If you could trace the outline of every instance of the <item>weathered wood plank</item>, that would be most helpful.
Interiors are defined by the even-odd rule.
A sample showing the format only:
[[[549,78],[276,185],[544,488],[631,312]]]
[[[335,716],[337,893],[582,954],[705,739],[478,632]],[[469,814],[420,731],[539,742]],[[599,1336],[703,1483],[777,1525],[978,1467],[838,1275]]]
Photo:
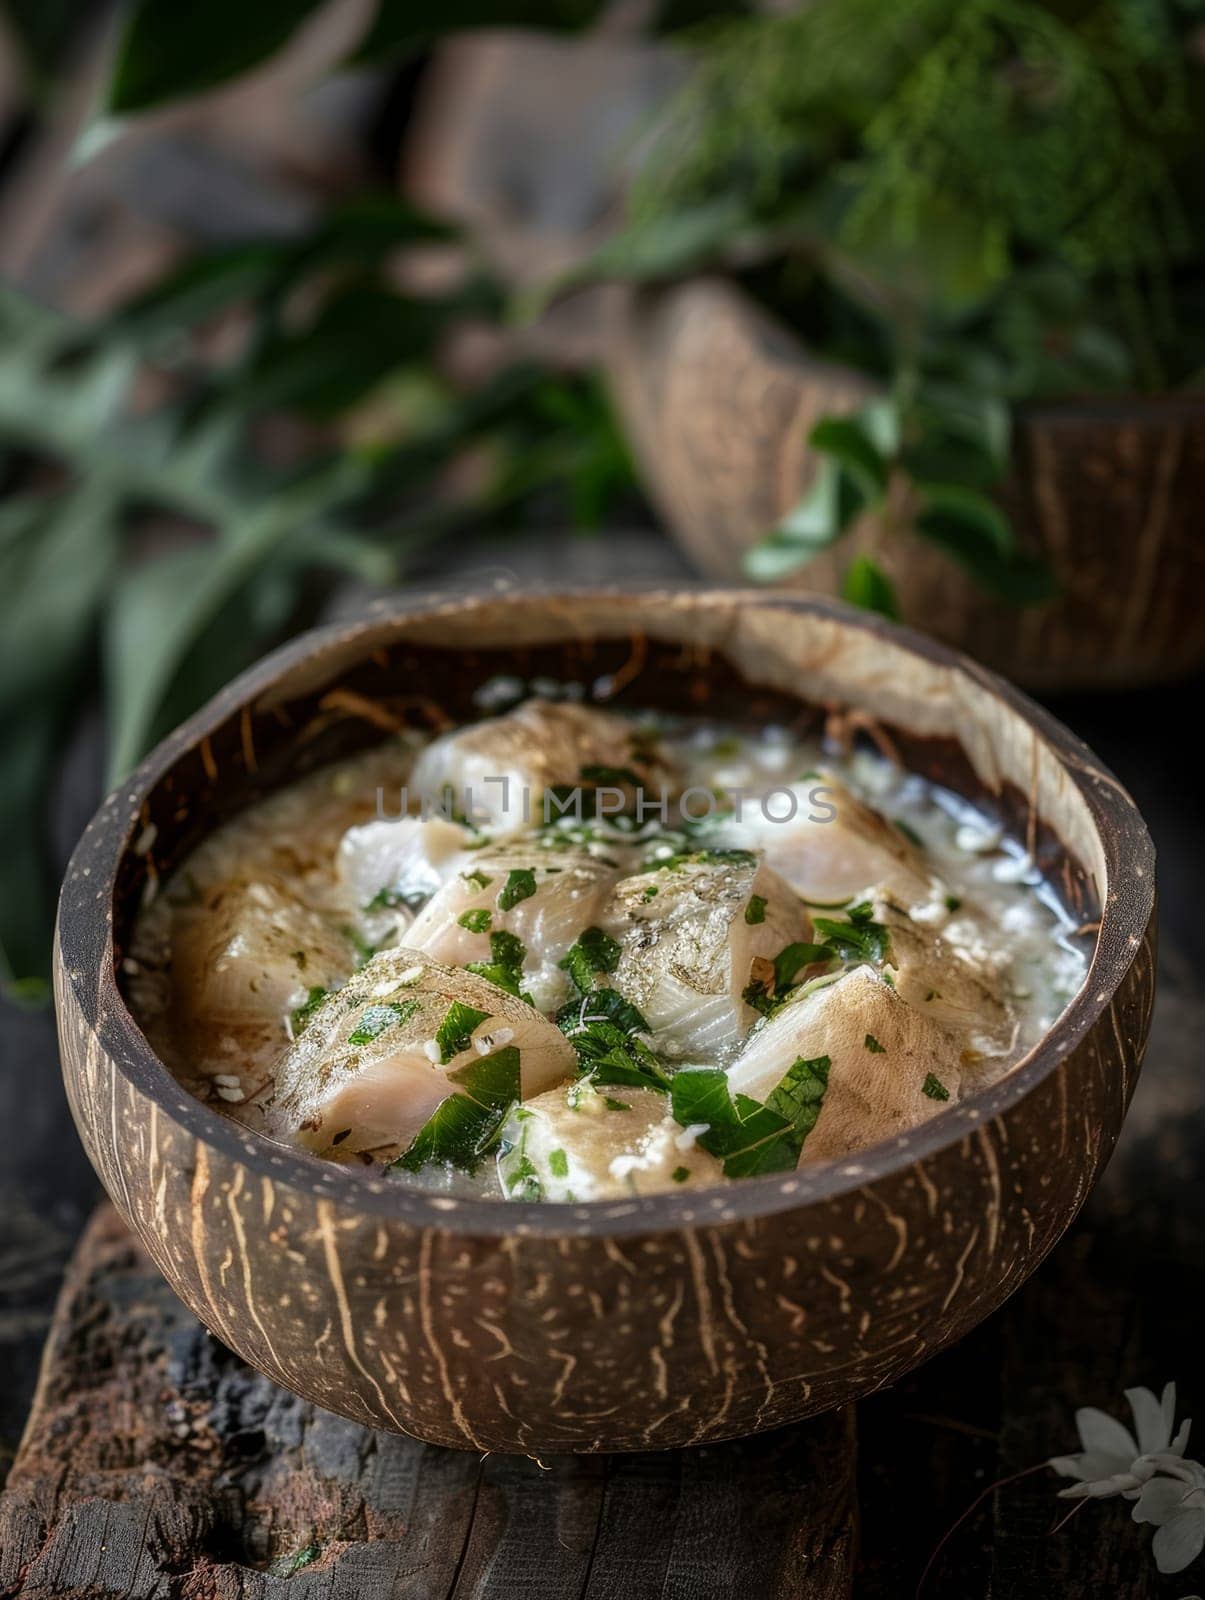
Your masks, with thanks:
[[[203,1330],[172,1294],[108,1206],[99,1209],[76,1251],[53,1322],[35,1404],[0,1507],[0,1595],[11,1600],[366,1600],[579,1600],[766,1596],[768,1600],[846,1600],[851,1593],[854,1511],[852,1417],[838,1414],[757,1440],[692,1452],[618,1458],[482,1458],[364,1429],[312,1407],[251,1371]]]

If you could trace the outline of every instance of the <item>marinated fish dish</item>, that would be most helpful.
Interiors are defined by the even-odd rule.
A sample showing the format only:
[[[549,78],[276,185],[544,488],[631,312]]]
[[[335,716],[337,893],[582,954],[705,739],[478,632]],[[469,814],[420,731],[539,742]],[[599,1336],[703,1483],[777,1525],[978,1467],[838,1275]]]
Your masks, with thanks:
[[[710,1185],[841,1158],[908,1131],[1004,1075],[1052,1024],[1084,980],[1090,948],[1021,846],[968,804],[870,749],[852,751],[787,729],[618,713],[584,703],[572,685],[524,698],[522,684],[485,685],[483,704],[511,695],[511,708],[435,735],[404,731],[373,751],[306,777],[215,830],[143,906],[122,977],[147,1038],[188,1090],[262,1135],[332,1161],[368,1165],[443,1192],[571,1204]]]

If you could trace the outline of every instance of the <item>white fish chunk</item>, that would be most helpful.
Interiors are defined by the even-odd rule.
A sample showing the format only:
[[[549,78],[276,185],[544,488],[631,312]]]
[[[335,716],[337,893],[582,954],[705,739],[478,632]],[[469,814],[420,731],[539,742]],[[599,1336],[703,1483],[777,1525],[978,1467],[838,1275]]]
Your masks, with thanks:
[[[764,1102],[797,1058],[830,1058],[828,1085],[815,1126],[805,1140],[800,1164],[847,1155],[922,1123],[959,1095],[963,1073],[959,1041],[908,1004],[868,966],[853,968],[838,979],[809,984],[753,1034],[729,1072],[729,1090]]]
[[[808,902],[842,903],[881,883],[924,889],[927,876],[922,852],[901,830],[855,796],[831,773],[820,771],[790,787],[794,810],[782,790],[766,797],[764,804],[756,799],[743,798],[739,818],[719,823],[716,836],[720,841],[763,850],[770,865]]]
[[[344,987],[325,1000],[277,1065],[275,1097],[268,1116],[273,1133],[325,1155],[367,1151],[390,1156],[405,1148],[441,1102],[458,1088],[453,1073],[500,1050],[518,1051],[521,1097],[535,1096],[575,1072],[574,1050],[556,1027],[533,1008],[481,977],[434,962],[426,953],[400,947],[377,954]]]
[[[336,858],[336,871],[349,905],[359,912],[387,908],[411,913],[458,870],[460,856],[473,836],[469,829],[441,817],[400,817],[396,819],[377,819],[352,827],[342,836]]]
[[[523,988],[542,1011],[554,1010],[569,993],[569,980],[557,965],[582,932],[597,922],[603,904],[620,871],[616,858],[597,855],[579,847],[562,847],[534,842],[483,848],[465,855],[459,870],[418,914],[406,935],[406,943],[451,966],[491,960],[491,934],[510,932],[524,944]]]
[[[242,1024],[268,1022],[283,1028],[290,1012],[305,1001],[312,987],[331,988],[343,982],[356,965],[356,950],[345,934],[290,893],[285,884],[267,877],[246,881],[230,881],[205,891],[197,902],[174,909],[172,933],[172,982],[179,1013],[201,1028],[237,1027]]]
[[[789,945],[810,940],[810,918],[796,893],[754,851],[704,851],[670,859],[670,863],[619,881],[601,924],[620,943],[622,952],[611,981],[645,1016],[658,1048],[675,1057],[707,1058],[730,1050],[756,1021],[757,1014],[742,996],[756,976],[755,962],[772,962]]]
[[[703,1185],[724,1180],[721,1163],[697,1145],[693,1132],[684,1129],[669,1115],[667,1096],[655,1090],[599,1086],[584,1080],[543,1093],[527,1104],[513,1108],[502,1132],[503,1150],[497,1161],[500,1186],[507,1198],[572,1202],[611,1198]]]
[[[912,919],[906,905],[890,894],[879,893],[873,898],[874,918],[888,930],[890,943],[887,965],[897,992],[905,1002],[962,1039],[965,1044],[987,1056],[1011,1051],[1017,1027],[1004,998],[1010,957],[1006,951],[992,945],[982,924],[977,927],[978,938],[963,941],[947,937]],[[954,934],[976,925],[965,915],[949,926]]]
[[[585,768],[596,767],[630,771],[655,791],[667,774],[659,763],[649,761],[647,749],[629,720],[578,704],[531,699],[505,715],[445,733],[426,747],[415,762],[410,781],[411,794],[437,806],[446,790],[451,792],[453,803],[475,822],[502,836],[543,821],[543,791],[554,786],[578,784]]]

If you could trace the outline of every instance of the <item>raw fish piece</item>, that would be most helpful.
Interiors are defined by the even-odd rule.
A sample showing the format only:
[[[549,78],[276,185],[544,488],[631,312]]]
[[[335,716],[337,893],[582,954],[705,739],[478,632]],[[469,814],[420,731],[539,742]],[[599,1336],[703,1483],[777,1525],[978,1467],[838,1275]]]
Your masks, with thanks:
[[[613,1198],[722,1181],[722,1164],[696,1144],[693,1133],[683,1129],[669,1114],[667,1096],[657,1091],[624,1087],[597,1087],[583,1080],[549,1091],[512,1110],[502,1132],[504,1153],[498,1157],[499,1182],[507,1198],[573,1201]]]
[[[671,1055],[702,1059],[728,1051],[756,1021],[756,1013],[742,996],[756,976],[755,962],[773,962],[789,944],[808,942],[811,929],[807,913],[795,892],[769,867],[758,851],[701,851],[617,882],[602,924],[623,948],[611,981],[645,1016],[659,1049]]]
[[[828,1085],[815,1126],[806,1138],[800,1164],[845,1155],[901,1133],[935,1115],[946,1102],[958,1099],[962,1077],[960,1043],[934,1022],[912,1008],[868,966],[854,968],[836,980],[822,979],[805,987],[756,1031],[728,1073],[730,1090],[764,1101],[797,1058],[830,1058]]]
[[[768,796],[764,806],[756,799],[743,799],[740,820],[723,821],[716,836],[723,841],[763,849],[770,866],[808,902],[834,904],[848,901],[873,886],[885,883],[924,890],[927,878],[922,852],[902,831],[856,797],[831,773],[820,771],[789,787],[796,800],[794,813],[782,791]]]
[[[330,988],[344,981],[356,964],[356,950],[344,933],[293,896],[284,884],[266,877],[249,881],[224,883],[204,894],[199,902],[174,909],[172,939],[172,980],[179,1007],[190,1023],[202,1028],[221,1028],[268,1021],[283,1028],[289,1013],[306,1000],[311,987]]]
[[[394,1153],[406,1147],[439,1104],[458,1087],[451,1075],[467,1065],[505,1049],[518,1050],[521,1097],[535,1096],[574,1073],[575,1053],[560,1031],[536,1010],[483,978],[436,962],[423,952],[397,947],[374,956],[346,986],[323,1001],[277,1066],[276,1095],[268,1117],[274,1133],[323,1154]]]
[[[568,979],[557,965],[580,934],[598,921],[601,907],[619,872],[615,859],[573,846],[561,847],[533,842],[484,848],[468,854],[457,872],[419,913],[406,935],[407,944],[453,966],[490,960],[491,934],[508,931],[526,947],[522,984],[541,1010],[553,1010],[568,994]]]
[[[475,823],[502,836],[543,822],[543,793],[549,787],[578,784],[589,769],[600,768],[615,773],[627,772],[657,792],[668,776],[664,768],[649,759],[646,746],[631,722],[606,712],[572,703],[531,699],[507,714],[443,734],[424,749],[413,767],[410,784],[412,798],[423,796],[436,806],[446,788],[451,790],[453,803]],[[590,781],[607,784],[613,780],[596,773]]]

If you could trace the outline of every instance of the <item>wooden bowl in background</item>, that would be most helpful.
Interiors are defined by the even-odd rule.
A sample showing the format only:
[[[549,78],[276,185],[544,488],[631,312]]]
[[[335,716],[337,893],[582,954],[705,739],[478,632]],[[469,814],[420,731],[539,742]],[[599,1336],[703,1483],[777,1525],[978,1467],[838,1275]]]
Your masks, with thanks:
[[[880,534],[871,523],[789,577],[790,586],[836,595],[851,556],[870,545],[897,588],[904,618],[1029,687],[1046,690],[1131,686],[1181,677],[1205,665],[1205,393],[1082,399],[1022,408],[1016,421],[1013,476],[1001,496],[1025,548],[1045,558],[1062,586],[1062,598],[1042,608],[1016,609],[982,591],[951,560],[912,535]],[[855,408],[874,392],[869,379],[854,370],[820,362],[731,280],[695,278],[664,289],[635,292],[614,284],[558,303],[527,339],[537,357],[603,367],[646,490],[681,548],[711,580],[742,582],[744,553],[802,499],[816,466],[806,438],[817,417]],[[530,288],[584,261],[617,225],[625,183],[640,155],[639,133],[682,75],[680,58],[648,42],[601,35],[582,40],[499,34],[460,38],[439,52],[413,122],[404,171],[405,187],[420,203],[470,229],[506,281]]]
[[[279,1383],[346,1417],[450,1446],[537,1454],[666,1448],[748,1434],[842,1404],[888,1383],[968,1331],[1023,1282],[1070,1224],[1112,1150],[1138,1074],[1153,998],[1154,851],[1133,802],[1079,741],[1014,690],[948,650],[830,601],[743,591],[504,594],[381,603],[362,620],[306,635],[244,675],[160,746],[102,807],[75,851],[62,892],[55,956],[60,1039],[69,1098],[84,1143],[108,1192],[182,1299],[221,1340]],[[119,979],[134,913],[145,895],[215,821],[314,766],[381,738],[379,712],[405,714],[428,696],[455,716],[469,714],[471,690],[495,671],[576,678],[616,701],[771,717],[850,706],[879,722],[913,766],[965,791],[1023,837],[1079,917],[1100,927],[1086,985],[1052,1029],[1003,1082],[856,1158],[710,1189],[586,1205],[492,1202],[435,1195],[262,1140],[183,1092],[151,1050],[127,1008]]]
[[[880,531],[869,518],[854,532],[785,581],[824,593],[839,593],[842,573],[857,551],[871,550],[896,587],[905,619],[1030,687],[1051,690],[1132,686],[1182,676],[1205,665],[1205,394],[1088,399],[1022,407],[1017,416],[1012,474],[1001,495],[1024,547],[1045,559],[1060,584],[1060,598],[1044,606],[1016,609],[982,591],[952,560],[913,534]],[[861,373],[816,361],[732,282],[699,278],[668,289],[628,293],[609,302],[618,317],[605,360],[621,417],[646,489],[681,545],[709,578],[740,581],[745,552],[798,503],[812,479],[817,461],[806,440],[819,417],[855,409],[874,392]]]

